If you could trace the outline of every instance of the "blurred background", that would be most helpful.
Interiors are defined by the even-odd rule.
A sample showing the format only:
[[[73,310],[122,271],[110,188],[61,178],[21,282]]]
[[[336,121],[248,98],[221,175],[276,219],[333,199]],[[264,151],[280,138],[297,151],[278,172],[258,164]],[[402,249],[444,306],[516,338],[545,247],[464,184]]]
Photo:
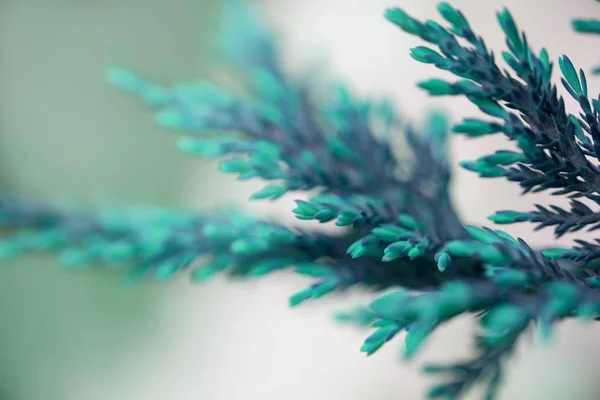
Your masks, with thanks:
[[[3,264],[0,273],[0,400],[201,399],[205,400],[302,399],[420,399],[430,380],[419,372],[423,362],[455,359],[469,354],[473,327],[464,319],[439,330],[417,360],[405,365],[399,361],[400,339],[367,360],[358,350],[369,331],[337,326],[331,319],[332,311],[365,303],[370,297],[363,294],[336,296],[292,310],[287,307],[288,296],[307,283],[303,279],[282,275],[244,283],[216,280],[203,286],[192,286],[186,276],[168,284],[147,283],[124,288],[109,274],[92,271],[77,273],[63,271],[51,257],[38,256]],[[209,39],[218,25],[219,0],[0,0],[0,186],[47,199],[70,198],[91,205],[155,204],[201,210],[226,202],[243,205],[257,184],[238,183],[217,173],[215,165],[184,157],[175,150],[175,138],[158,129],[150,112],[106,84],[104,74],[108,66],[121,65],[165,84],[213,74],[217,54]],[[414,86],[416,81],[441,74],[410,59],[408,49],[421,43],[390,25],[382,17],[385,7],[400,6],[419,18],[437,18],[434,0],[264,0],[257,3],[280,37],[286,64],[294,71],[316,60],[327,64],[318,72],[347,82],[360,94],[393,98],[405,117],[418,122],[431,106],[451,111],[454,120],[480,114],[465,100],[432,100]],[[524,340],[510,365],[501,399],[590,400],[600,398],[598,328],[574,323],[564,324],[549,345]],[[461,8],[492,49],[502,49],[503,38],[494,13],[508,6],[535,48],[546,47],[555,60],[566,51],[575,64],[588,70],[600,60],[598,38],[576,35],[569,26],[572,17],[600,16],[600,5],[591,0],[456,0],[451,3]],[[472,224],[486,224],[486,216],[498,209],[522,209],[534,201],[544,203],[544,196],[519,197],[518,187],[499,181],[484,181],[457,169],[454,196],[464,219]],[[469,141],[453,138],[455,160],[471,159],[506,144],[503,139]],[[519,225],[506,230],[541,246],[552,242],[552,231],[531,234],[530,226]],[[289,216],[293,198],[278,203],[253,206],[256,212]],[[592,92],[600,90],[600,79],[590,78]]]

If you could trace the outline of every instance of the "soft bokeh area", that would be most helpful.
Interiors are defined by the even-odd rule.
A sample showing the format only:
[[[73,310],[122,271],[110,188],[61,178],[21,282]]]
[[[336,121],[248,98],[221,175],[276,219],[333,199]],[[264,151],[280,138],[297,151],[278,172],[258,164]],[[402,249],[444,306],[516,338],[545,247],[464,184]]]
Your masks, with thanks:
[[[276,400],[336,399],[345,400],[419,400],[431,381],[419,371],[424,361],[446,361],[469,354],[473,327],[465,318],[434,333],[424,352],[410,364],[400,362],[399,339],[368,360],[358,349],[369,331],[336,325],[330,315],[336,310],[366,303],[371,297],[363,292],[334,296],[292,310],[287,307],[287,297],[307,283],[304,279],[284,274],[245,282],[229,282],[219,279],[201,286],[191,284],[186,275],[166,284],[148,282],[134,286],[122,286],[111,271],[64,271],[51,256],[30,256],[0,267],[0,400],[164,400]],[[215,164],[191,159],[176,152],[175,137],[159,129],[150,112],[106,84],[104,72],[110,65],[126,66],[160,82],[170,83],[218,73],[219,60],[211,43],[219,18],[219,0],[0,0],[0,187],[48,199],[72,199],[91,205],[155,204],[203,210],[227,203],[245,206],[247,197],[260,183],[241,183],[219,174]],[[437,18],[434,0],[264,0],[257,3],[280,36],[285,63],[293,71],[320,63],[315,73],[347,82],[361,95],[392,97],[406,119],[419,121],[431,107],[449,110],[454,120],[479,114],[465,99],[432,100],[414,86],[417,81],[442,74],[411,59],[407,50],[421,43],[383,20],[383,9],[399,5],[420,18]],[[592,400],[600,398],[598,328],[573,322],[563,325],[549,344],[523,340],[509,367],[501,399]],[[545,45],[554,59],[566,52],[576,65],[588,69],[600,62],[599,40],[575,34],[570,27],[571,17],[600,16],[600,5],[592,0],[456,0],[451,3],[462,9],[491,47],[500,50],[504,41],[494,13],[508,6],[535,49]],[[486,224],[486,217],[498,209],[522,209],[533,202],[546,202],[545,196],[520,197],[518,187],[502,181],[485,181],[457,168],[454,195],[463,217],[472,224]],[[492,149],[507,146],[504,139],[469,141],[455,137],[452,144],[455,160],[473,159]],[[257,213],[277,215],[290,221],[294,195],[276,203],[252,204]],[[548,245],[553,239],[551,230],[533,234],[528,224],[506,229],[536,245]],[[600,78],[589,78],[590,89],[600,91]],[[479,399],[477,390],[468,398]]]

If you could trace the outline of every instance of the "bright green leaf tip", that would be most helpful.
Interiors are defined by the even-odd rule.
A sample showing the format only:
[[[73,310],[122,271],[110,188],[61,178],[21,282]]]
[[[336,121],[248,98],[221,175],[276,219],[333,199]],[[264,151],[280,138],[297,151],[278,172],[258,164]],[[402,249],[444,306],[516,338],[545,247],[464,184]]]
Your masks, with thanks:
[[[385,18],[389,21],[395,24],[408,33],[420,36],[423,32],[423,28],[421,24],[417,21],[412,18],[406,13],[402,10],[398,8],[390,8],[385,11]]]
[[[456,28],[460,29],[466,27],[467,25],[466,21],[457,10],[452,7],[449,3],[445,2],[440,2],[437,7],[438,12],[449,22]]]
[[[210,158],[217,157],[223,155],[222,147],[219,142],[215,141],[198,140],[198,139],[190,137],[183,137],[178,140],[177,145],[178,149],[183,152],[187,153],[198,154],[204,157]]]
[[[476,252],[478,248],[478,244],[464,241],[453,241],[446,244],[446,248],[449,254],[460,257],[470,257]]]
[[[405,345],[406,347],[403,356],[404,360],[409,360],[413,358],[421,347],[429,335],[429,331],[425,329],[410,329],[405,338]]]
[[[204,282],[208,280],[213,277],[216,271],[214,269],[206,267],[202,267],[197,269],[193,271],[192,276],[192,280],[199,283]]]
[[[155,276],[158,281],[166,281],[173,277],[178,270],[179,266],[173,263],[163,263],[165,264],[159,266],[155,271]]]
[[[128,260],[134,255],[136,250],[134,246],[128,243],[124,242],[120,242],[109,246],[104,250],[103,257],[106,260],[115,262]]]
[[[404,214],[403,214],[398,217],[398,222],[403,226],[407,228],[412,230],[421,229],[424,227],[412,217],[408,215]]]
[[[578,318],[582,321],[586,322],[590,322],[597,317],[599,309],[597,305],[592,303],[584,303],[578,308],[577,313]],[[595,287],[600,287],[599,285]]]
[[[417,247],[413,247],[408,253],[408,258],[409,256],[410,260],[413,260],[419,257],[424,253],[424,249],[419,248]]]
[[[410,53],[411,57],[420,62],[425,63],[435,63],[439,62],[444,59],[440,54],[433,50],[427,47],[423,46],[417,46],[419,47],[412,48]]]
[[[455,125],[451,130],[456,133],[461,133],[473,137],[481,136],[489,134],[497,133],[500,128],[492,125],[491,124],[481,120],[471,119],[465,119],[462,124]]]
[[[597,288],[600,288],[600,277],[590,277],[592,278],[588,278],[588,283],[589,283],[593,286]]]
[[[374,314],[370,310],[361,307],[348,311],[340,311],[335,313],[334,317],[337,322],[346,324],[349,323],[355,324],[359,326],[367,326],[371,324],[375,318]]]
[[[572,25],[575,30],[582,33],[589,33],[600,34],[600,20],[594,19],[577,19],[572,21]]]
[[[156,120],[157,124],[165,128],[170,129],[179,129],[183,128],[184,124],[184,118],[180,113],[175,110],[171,110],[167,109],[158,113],[156,116]]]
[[[390,8],[386,9],[384,14],[385,18],[391,22],[399,24],[409,17],[408,16],[403,10],[402,10],[398,8]]]
[[[373,313],[380,317],[392,319],[396,319],[399,308],[402,303],[406,300],[407,296],[406,292],[393,292],[384,295],[376,299],[369,304],[369,307]]]
[[[306,289],[297,293],[290,297],[289,302],[289,306],[291,307],[295,307],[299,305],[312,297],[312,292],[310,289]]]
[[[577,94],[583,94],[583,89],[575,68],[573,64],[569,58],[565,54],[559,58],[559,66],[566,80],[573,89]]]
[[[301,200],[295,200],[297,207],[291,211],[299,218],[312,219],[317,212],[321,211],[321,207],[315,204]]]
[[[441,79],[431,79],[419,82],[417,85],[418,87],[427,91],[430,95],[435,96],[451,95],[456,94],[456,91],[451,84]]]
[[[8,242],[3,242],[5,243],[0,243],[0,260],[10,259],[11,258],[16,256],[20,254],[21,252],[20,246],[17,246],[16,244]]]
[[[219,171],[226,173],[246,173],[251,172],[252,168],[248,161],[241,159],[233,159],[224,161],[219,164]]]
[[[448,253],[444,252],[441,252],[436,255],[437,266],[439,271],[442,272],[446,270],[450,265],[451,263],[451,257]]]
[[[266,198],[277,199],[283,195],[287,192],[287,188],[282,185],[268,185],[259,191],[253,194],[250,198],[251,200],[268,199]]]
[[[383,344],[383,342],[376,342],[378,343],[372,342],[374,343],[364,343],[361,347],[359,352],[366,353],[366,356],[370,356],[374,354]]]
[[[523,222],[528,220],[528,213],[523,213],[515,211],[499,211],[487,218],[498,224],[510,224],[518,222]]]
[[[330,269],[320,264],[305,263],[297,266],[296,268],[296,272],[303,275],[307,275],[313,277],[324,277],[332,273]]]
[[[237,239],[231,244],[230,249],[234,254],[247,255],[260,253],[268,248],[268,244],[266,241],[258,240]]]
[[[67,249],[60,254],[59,259],[60,263],[66,268],[82,266],[87,263],[90,259],[89,255],[85,251],[78,249]]]
[[[361,257],[366,254],[368,250],[366,246],[360,245],[353,249],[351,253],[350,252],[351,256],[352,259],[356,259]]]
[[[139,77],[134,73],[128,70],[117,67],[112,67],[107,70],[107,79],[109,83],[118,88],[124,90],[134,91],[139,89],[142,83]]]
[[[556,249],[552,249],[544,250],[542,253],[544,256],[550,259],[561,259],[563,255],[569,252],[569,250],[567,249],[555,248]]]

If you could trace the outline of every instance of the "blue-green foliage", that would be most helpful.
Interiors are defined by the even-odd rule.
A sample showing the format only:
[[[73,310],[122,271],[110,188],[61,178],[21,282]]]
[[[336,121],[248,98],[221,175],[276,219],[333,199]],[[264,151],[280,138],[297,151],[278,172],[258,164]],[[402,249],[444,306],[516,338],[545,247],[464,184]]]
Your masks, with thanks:
[[[600,35],[600,19],[595,19],[590,18],[586,19],[575,19],[572,24],[574,29],[578,31],[578,32],[591,34]],[[600,65],[592,71],[596,74],[600,74]]]
[[[234,276],[259,276],[285,268],[314,278],[314,284],[290,297],[291,306],[354,286],[387,291],[368,306],[337,315],[339,321],[372,325],[375,330],[366,340],[361,350],[369,355],[402,332],[407,332],[405,358],[412,358],[436,327],[464,313],[475,313],[483,331],[476,337],[476,358],[458,364],[427,367],[427,372],[449,374],[449,380],[431,389],[428,397],[456,399],[476,382],[487,381],[487,399],[496,397],[503,375],[502,365],[523,332],[536,322],[543,336],[548,336],[554,324],[568,317],[597,318],[600,311],[600,275],[594,270],[600,255],[600,242],[577,241],[575,247],[537,250],[501,231],[464,225],[454,210],[449,190],[451,179],[448,145],[450,131],[472,137],[503,133],[516,144],[516,150],[500,150],[461,165],[485,178],[502,177],[518,183],[526,193],[547,190],[573,199],[570,209],[537,205],[535,211],[499,211],[489,218],[498,225],[529,221],[541,228],[554,226],[557,236],[586,228],[599,229],[600,179],[600,98],[591,98],[585,74],[564,55],[558,61],[564,87],[580,106],[577,115],[569,114],[551,78],[554,65],[545,49],[535,53],[507,10],[497,15],[509,49],[501,55],[513,72],[504,71],[462,13],[444,2],[437,7],[448,27],[429,20],[423,24],[400,9],[388,9],[386,18],[405,31],[426,41],[431,47],[420,46],[410,52],[417,61],[432,64],[461,78],[456,83],[434,78],[418,84],[433,96],[465,96],[490,118],[470,118],[451,128],[443,114],[431,112],[424,126],[414,127],[399,118],[389,103],[356,99],[345,86],[332,86],[331,96],[317,96],[314,88],[283,71],[273,37],[241,1],[229,1],[225,10],[220,44],[243,77],[242,94],[199,80],[166,86],[153,83],[128,70],[114,68],[109,71],[110,83],[142,100],[166,130],[184,134],[177,144],[180,150],[193,156],[220,160],[220,171],[237,175],[241,180],[258,178],[269,182],[251,199],[273,201],[288,193],[317,190],[308,200],[297,200],[293,212],[298,219],[337,225],[337,232],[322,233],[292,228],[229,210],[202,215],[157,209],[111,210],[94,211],[49,205],[5,194],[0,200],[0,226],[10,233],[1,244],[0,255],[6,258],[30,251],[58,250],[64,265],[119,264],[131,279],[151,275],[164,280],[186,270],[199,282],[219,272]],[[599,21],[581,20],[573,23],[577,31],[599,33]],[[392,135],[403,137],[406,144],[398,156],[392,150]]]

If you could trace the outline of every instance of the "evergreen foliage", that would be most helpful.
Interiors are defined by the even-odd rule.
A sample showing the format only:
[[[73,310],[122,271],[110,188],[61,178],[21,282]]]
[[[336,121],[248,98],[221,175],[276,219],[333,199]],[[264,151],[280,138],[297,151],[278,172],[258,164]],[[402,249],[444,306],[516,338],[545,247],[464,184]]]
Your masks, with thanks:
[[[402,30],[429,44],[411,49],[412,58],[456,75],[458,81],[431,79],[418,84],[432,96],[464,96],[485,114],[485,118],[470,118],[451,128],[445,115],[431,112],[424,127],[403,122],[389,102],[358,99],[345,86],[333,86],[329,96],[318,96],[309,83],[292,77],[281,67],[276,40],[243,3],[230,0],[224,18],[220,44],[244,77],[246,96],[203,81],[182,82],[169,86],[155,84],[128,70],[111,68],[108,78],[113,85],[138,98],[155,113],[158,125],[182,135],[177,148],[192,156],[221,160],[219,169],[242,180],[261,179],[267,182],[251,199],[273,201],[287,193],[317,191],[307,201],[299,200],[293,212],[298,219],[337,225],[337,232],[325,233],[291,227],[232,211],[209,212],[203,215],[162,209],[90,210],[42,203],[4,193],[0,205],[0,225],[8,233],[1,242],[0,255],[5,258],[33,251],[57,250],[66,267],[105,263],[121,265],[129,279],[153,276],[163,280],[188,271],[197,282],[220,272],[234,276],[259,276],[287,268],[314,278],[314,284],[289,298],[292,306],[358,285],[383,293],[367,307],[338,315],[338,319],[374,327],[361,350],[369,356],[402,332],[406,332],[406,359],[413,356],[437,327],[464,313],[473,314],[480,324],[475,358],[450,365],[427,366],[427,373],[446,375],[448,379],[430,389],[429,398],[459,399],[473,384],[483,381],[487,384],[486,398],[495,398],[502,383],[504,361],[511,355],[519,338],[534,325],[546,337],[555,325],[567,318],[598,319],[600,310],[600,240],[578,241],[570,248],[533,249],[524,241],[499,230],[465,225],[456,214],[449,191],[451,172],[448,145],[450,132],[473,137],[503,134],[516,144],[516,150],[500,150],[460,165],[484,178],[503,178],[521,185],[524,193],[545,191],[572,199],[570,208],[535,205],[531,211],[502,210],[489,217],[495,224],[534,222],[537,229],[553,227],[557,237],[585,229],[600,229],[600,99],[589,94],[586,75],[566,55],[558,59],[562,85],[580,108],[571,115],[552,78],[554,64],[545,48],[536,52],[506,9],[497,15],[509,49],[501,54],[510,71],[498,65],[496,58],[460,11],[445,2],[437,6],[445,25],[429,20],[423,23],[400,9],[388,9],[385,17]],[[600,34],[600,20],[580,19],[572,22],[576,31]],[[393,150],[392,140],[401,134],[407,144],[398,155]]]

